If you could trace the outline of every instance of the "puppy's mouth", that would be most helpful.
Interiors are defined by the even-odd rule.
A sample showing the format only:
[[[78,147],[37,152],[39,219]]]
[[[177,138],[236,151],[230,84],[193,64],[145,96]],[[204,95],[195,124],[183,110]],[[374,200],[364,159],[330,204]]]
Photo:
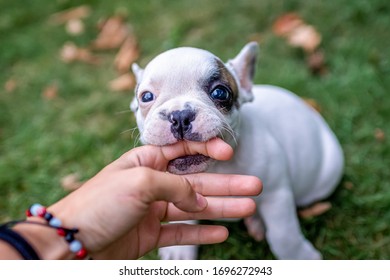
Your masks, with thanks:
[[[209,157],[208,157],[204,155],[199,154],[195,155],[189,155],[181,157],[175,159],[170,161],[168,165],[168,172],[179,175],[186,174],[197,173],[206,171],[210,165],[214,160]]]

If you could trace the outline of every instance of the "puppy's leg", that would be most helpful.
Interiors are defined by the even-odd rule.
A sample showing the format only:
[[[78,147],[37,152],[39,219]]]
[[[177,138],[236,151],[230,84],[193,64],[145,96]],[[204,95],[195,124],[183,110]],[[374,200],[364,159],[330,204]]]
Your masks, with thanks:
[[[244,224],[245,224],[248,231],[249,235],[257,241],[259,241],[258,242],[263,240],[265,236],[265,229],[264,224],[259,214],[257,212],[256,214],[250,217],[244,219]]]
[[[306,240],[301,231],[299,221],[297,216],[295,203],[292,191],[288,187],[280,188],[280,185],[277,190],[269,193],[260,198],[259,205],[260,213],[265,224],[266,232],[266,238],[275,256],[279,259],[322,259],[321,255],[308,240]]]
[[[198,255],[198,246],[194,245],[182,245],[180,246],[173,246],[160,248],[158,251],[158,254],[162,260],[193,260],[197,259]],[[184,223],[192,224],[196,224],[196,221],[187,221]]]
[[[198,246],[194,245],[183,245],[179,246],[173,246],[160,248],[158,251],[158,255],[159,255],[161,260],[193,260],[197,259],[198,250]]]

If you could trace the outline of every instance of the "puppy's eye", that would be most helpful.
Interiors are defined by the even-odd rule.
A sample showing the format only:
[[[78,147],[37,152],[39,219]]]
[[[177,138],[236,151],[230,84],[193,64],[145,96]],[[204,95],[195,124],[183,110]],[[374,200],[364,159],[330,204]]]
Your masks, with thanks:
[[[220,86],[218,86],[212,91],[210,95],[212,99],[220,101],[227,101],[229,99],[230,95],[229,91],[224,87]]]
[[[141,97],[141,101],[145,103],[153,101],[155,99],[155,95],[152,93],[148,91],[144,93],[143,93]]]

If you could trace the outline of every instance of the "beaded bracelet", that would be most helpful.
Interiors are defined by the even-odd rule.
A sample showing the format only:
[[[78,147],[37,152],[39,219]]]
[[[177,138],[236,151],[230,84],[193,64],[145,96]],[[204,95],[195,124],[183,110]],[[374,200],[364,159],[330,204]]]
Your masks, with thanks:
[[[62,222],[57,218],[47,211],[46,207],[39,204],[33,204],[30,208],[26,210],[26,217],[32,217],[32,216],[44,218],[48,222],[48,226],[52,228],[56,229],[58,235],[64,237],[68,244],[69,244],[69,248],[71,252],[75,253],[78,259],[84,259],[87,255],[87,250],[83,246],[81,242],[75,239],[74,235],[80,231],[76,228],[71,229],[62,227]]]

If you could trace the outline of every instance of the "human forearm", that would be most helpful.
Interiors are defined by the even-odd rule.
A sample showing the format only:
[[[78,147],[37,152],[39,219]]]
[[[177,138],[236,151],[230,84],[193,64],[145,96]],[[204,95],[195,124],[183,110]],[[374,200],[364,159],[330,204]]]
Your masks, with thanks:
[[[18,223],[11,229],[23,237],[33,248],[41,259],[72,259],[74,255],[70,252],[67,244],[63,237],[58,235],[55,229],[45,226],[45,221],[40,218],[33,217],[29,217],[26,221],[34,223]],[[10,252],[10,259],[12,259],[12,254],[17,252],[14,248],[14,253]]]

